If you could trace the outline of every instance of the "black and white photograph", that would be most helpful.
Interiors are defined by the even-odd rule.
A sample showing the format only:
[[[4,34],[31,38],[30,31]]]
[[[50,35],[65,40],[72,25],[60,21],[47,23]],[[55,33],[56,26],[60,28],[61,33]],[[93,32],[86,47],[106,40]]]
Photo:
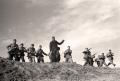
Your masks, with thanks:
[[[120,0],[0,0],[0,81],[120,81]]]

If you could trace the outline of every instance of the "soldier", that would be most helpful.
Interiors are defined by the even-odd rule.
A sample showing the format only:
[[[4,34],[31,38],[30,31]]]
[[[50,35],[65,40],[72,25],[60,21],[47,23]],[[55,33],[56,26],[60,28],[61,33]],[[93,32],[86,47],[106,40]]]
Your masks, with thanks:
[[[31,48],[30,46],[27,50],[28,55],[27,56],[30,62],[35,62],[35,56],[36,52],[34,46],[34,44],[31,44]]]
[[[73,63],[72,57],[71,53],[72,55],[72,49],[71,51],[70,47],[69,45],[67,50],[65,50],[64,54],[65,62],[69,63]]]
[[[54,35],[52,38],[52,42],[51,40],[49,47],[50,45],[50,54],[51,54],[50,58],[51,62],[59,62],[60,60],[60,52],[59,54],[60,47],[57,46],[60,45],[65,41],[63,40],[60,42],[56,41]]]
[[[85,51],[83,51],[85,63],[84,62],[84,66],[89,65],[90,65],[91,55],[90,49],[86,48],[85,47]]]
[[[25,52],[27,52],[26,48],[25,48],[23,43],[22,42],[19,46],[19,50],[20,58],[22,61],[23,62],[25,62],[24,55],[25,57]]]
[[[112,64],[115,68],[116,65],[113,63],[114,57],[113,59],[114,53],[113,55],[112,50],[109,50],[109,51],[106,56],[107,57],[109,61],[108,66]]]
[[[49,56],[42,50],[42,45],[39,45],[39,49],[37,50],[37,52],[36,52],[37,61],[39,64],[40,62],[44,63],[44,55]],[[44,55],[43,54],[44,54]]]
[[[105,61],[105,56],[103,52],[101,55],[98,55],[98,59],[99,63],[98,67],[102,67],[104,63],[105,66],[107,66],[107,65]]]
[[[19,50],[17,42],[16,44],[17,40],[15,39],[13,39],[13,43],[7,46],[9,56],[9,60],[13,60],[14,57],[15,59],[15,61],[19,61],[20,60],[18,52]]]
[[[89,59],[89,65],[92,66],[93,66],[94,62],[94,60],[96,53],[92,55],[91,56]]]

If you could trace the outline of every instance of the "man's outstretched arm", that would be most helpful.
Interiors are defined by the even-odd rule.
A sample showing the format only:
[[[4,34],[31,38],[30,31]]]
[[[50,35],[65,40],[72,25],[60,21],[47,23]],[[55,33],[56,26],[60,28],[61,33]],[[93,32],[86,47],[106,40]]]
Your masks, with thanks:
[[[48,56],[47,53],[46,53],[43,51],[42,51],[44,55]]]
[[[60,41],[62,42],[57,42],[58,45],[60,45],[64,43],[64,40]]]

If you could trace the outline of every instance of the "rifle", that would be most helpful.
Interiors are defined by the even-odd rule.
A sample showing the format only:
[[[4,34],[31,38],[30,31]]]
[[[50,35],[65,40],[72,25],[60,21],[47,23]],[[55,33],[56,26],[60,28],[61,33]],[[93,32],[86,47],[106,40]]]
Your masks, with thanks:
[[[90,57],[95,58],[95,56],[97,53],[94,54]]]

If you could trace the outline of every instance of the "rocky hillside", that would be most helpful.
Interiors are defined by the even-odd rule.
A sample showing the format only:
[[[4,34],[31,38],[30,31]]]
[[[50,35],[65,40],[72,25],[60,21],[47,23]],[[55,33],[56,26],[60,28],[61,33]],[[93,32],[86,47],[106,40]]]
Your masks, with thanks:
[[[33,63],[27,63],[13,62],[3,58],[0,58],[0,81],[120,81],[120,69],[101,68],[91,67],[84,67],[80,65],[73,63],[74,64],[60,63],[47,63],[43,64]]]

